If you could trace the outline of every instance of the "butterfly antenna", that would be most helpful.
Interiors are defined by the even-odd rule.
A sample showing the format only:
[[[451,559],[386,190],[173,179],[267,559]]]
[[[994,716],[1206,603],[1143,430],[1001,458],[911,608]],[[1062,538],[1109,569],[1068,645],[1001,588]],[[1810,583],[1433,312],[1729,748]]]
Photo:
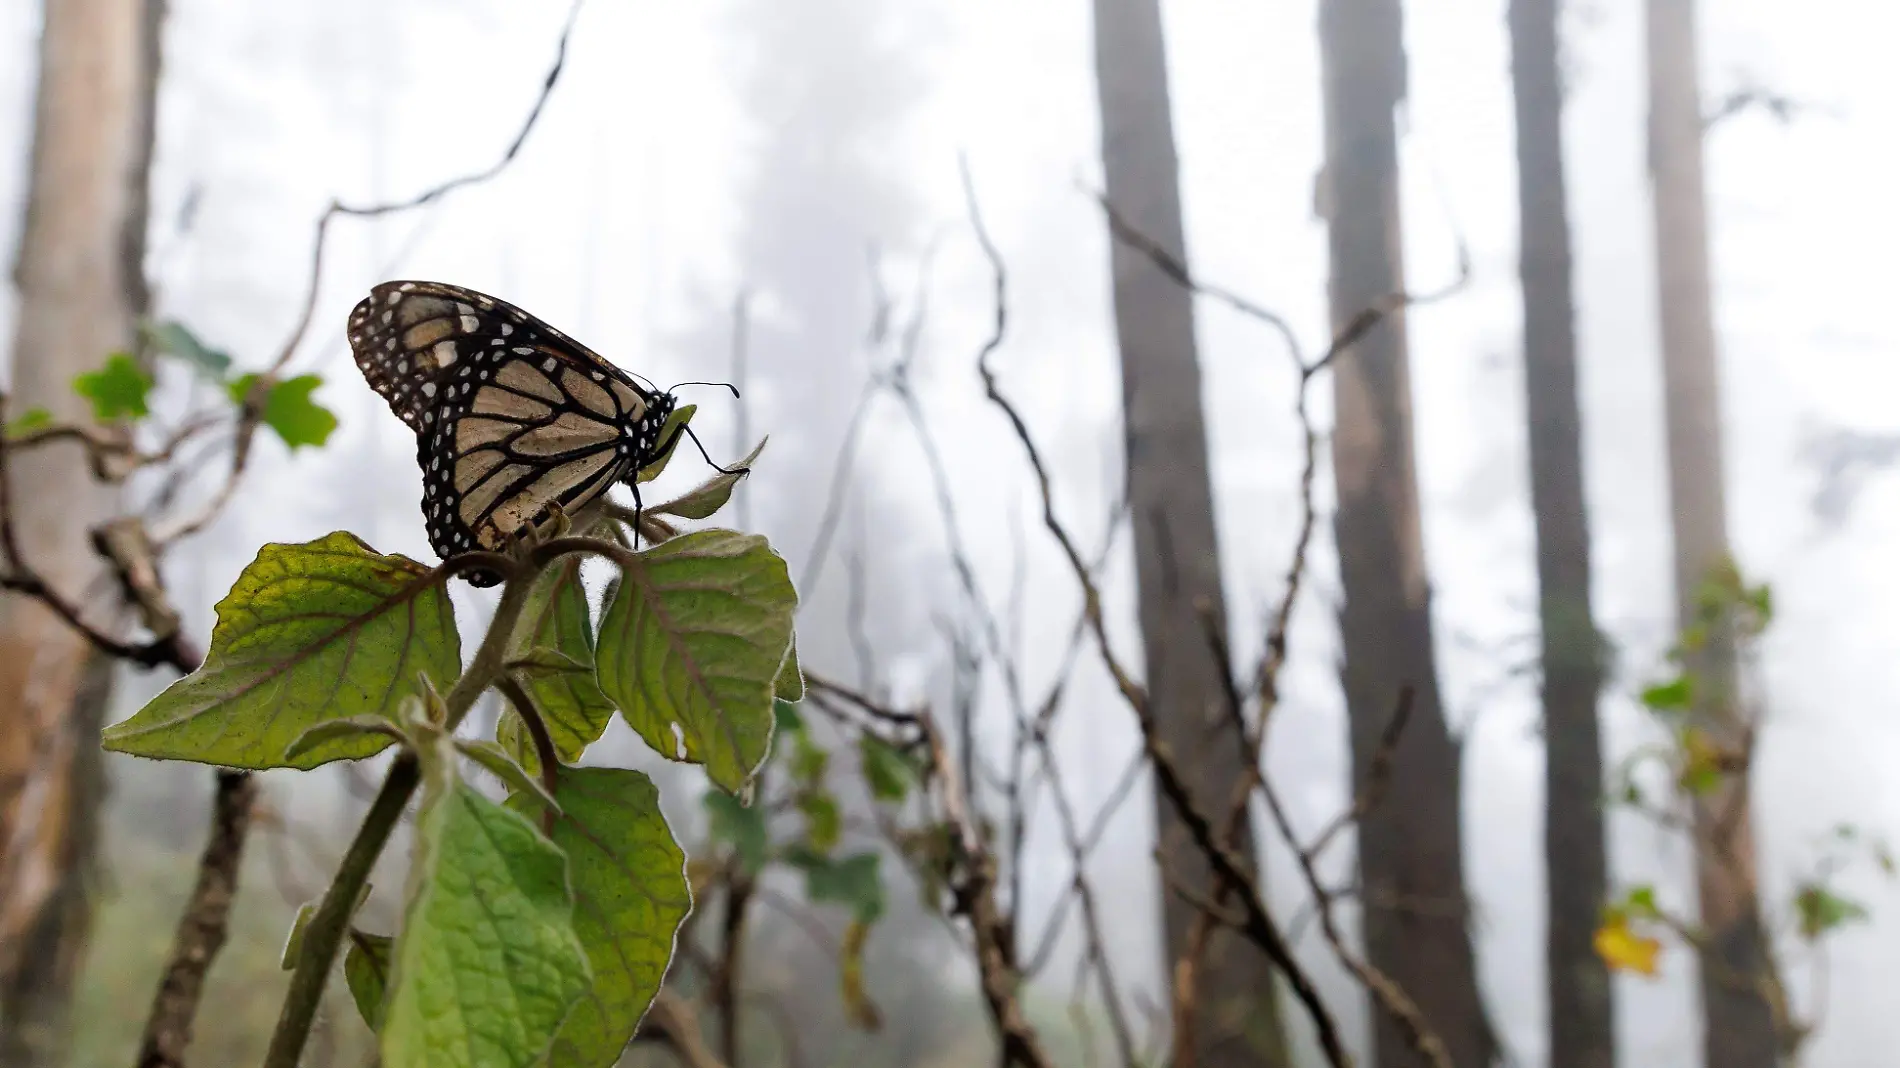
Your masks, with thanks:
[[[723,474],[732,475],[746,472],[750,468],[726,468],[713,461],[689,425],[682,428],[698,449],[708,464]]]
[[[741,397],[740,392],[735,385],[725,382],[691,381],[676,384],[666,392],[672,393],[682,386],[710,386],[729,389],[736,400]]]

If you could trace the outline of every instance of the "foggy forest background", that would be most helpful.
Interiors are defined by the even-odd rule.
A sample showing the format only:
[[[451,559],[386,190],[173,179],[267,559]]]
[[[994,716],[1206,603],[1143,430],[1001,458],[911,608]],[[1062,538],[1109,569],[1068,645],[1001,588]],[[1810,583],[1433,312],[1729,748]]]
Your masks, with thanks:
[[[1149,191],[1118,205],[1101,132],[1113,73],[1098,69],[1098,19],[1153,19],[1153,0],[1052,4],[746,0],[670,5],[587,0],[544,114],[504,171],[417,211],[332,225],[312,326],[294,360],[340,425],[321,447],[292,449],[264,434],[233,505],[163,558],[185,634],[209,635],[214,605],[260,545],[352,530],[377,549],[429,561],[412,440],[350,365],[343,317],[372,284],[395,277],[444,280],[504,297],[652,380],[739,380],[744,402],[705,390],[694,426],[721,462],[772,439],[726,521],[768,534],[800,583],[799,650],[807,669],[888,704],[970,716],[976,758],[1006,763],[1015,732],[1004,669],[984,652],[959,553],[1033,693],[1067,677],[1052,742],[1068,794],[1083,813],[1118,804],[1087,866],[1119,1000],[1147,1064],[1165,1060],[1170,982],[1150,777],[1116,800],[1142,736],[1092,645],[1076,642],[1079,586],[1047,531],[1021,443],[986,395],[976,364],[994,328],[994,268],[974,234],[964,176],[1007,275],[1007,329],[991,360],[1049,466],[1057,509],[1100,569],[1110,639],[1140,671],[1140,541],[1116,510],[1129,490],[1114,272],[1157,267],[1115,268],[1110,208],[1152,213]],[[1564,854],[1547,859],[1538,529],[1532,501],[1511,12],[1548,8],[1556,17],[1589,606],[1605,654],[1599,699],[1607,907],[1648,886],[1669,916],[1697,915],[1694,841],[1615,800],[1627,764],[1679,737],[1653,707],[1680,634],[1653,189],[1646,8],[1688,8],[1688,0],[1453,1],[1405,4],[1396,128],[1401,289],[1434,295],[1376,323],[1359,359],[1402,336],[1436,701],[1416,712],[1448,739],[1467,933],[1483,1015],[1433,1021],[1449,1032],[1491,1032],[1497,1065],[1583,1064],[1554,1056],[1546,973],[1548,888],[1567,880]],[[1742,682],[1760,722],[1748,778],[1761,906],[1803,1034],[1797,1052],[1731,1062],[1869,1068],[1894,1063],[1900,894],[1879,841],[1900,827],[1900,618],[1900,481],[1900,366],[1888,250],[1900,243],[1898,8],[1873,0],[1700,3],[1697,56],[1727,540],[1743,577],[1772,589],[1773,613]],[[314,222],[328,201],[383,203],[493,164],[536,97],[568,13],[567,3],[348,0],[244,5],[170,0],[164,6],[144,267],[151,319],[178,322],[249,370],[268,365],[303,305]],[[1360,0],[1159,5],[1185,261],[1198,285],[1187,364],[1197,364],[1228,643],[1249,665],[1266,639],[1301,523],[1299,376],[1278,333],[1238,304],[1270,308],[1313,356],[1356,309],[1329,306],[1329,222],[1352,178],[1327,183],[1322,18],[1386,19],[1399,5]],[[929,906],[893,861],[887,907],[864,951],[880,1028],[862,1028],[839,993],[839,917],[782,876],[751,923],[746,983],[776,1006],[734,1064],[965,1065],[998,1056],[961,921]],[[110,757],[91,902],[55,1057],[7,1041],[9,1064],[128,1063],[203,842],[211,778],[203,768]],[[278,1013],[283,936],[298,905],[319,895],[375,785],[374,769],[333,765],[311,774],[266,773],[227,947],[212,970],[191,1061],[255,1063]],[[1344,662],[1385,654],[1346,646],[1332,368],[1313,377],[1317,516],[1266,744],[1264,770],[1304,841],[1355,802]],[[1694,950],[1656,924],[1656,974],[1610,960],[1615,1055],[1596,1068],[1702,1064],[1706,1021]],[[1365,1064],[1380,1013],[1318,932],[1311,889],[1258,803],[1252,819],[1267,903]],[[29,207],[43,5],[6,0],[0,27],[0,247],[20,248]],[[1022,999],[1057,1063],[1117,1064],[1098,981],[1077,981],[1083,937],[1070,925]],[[1066,905],[1074,873],[1048,808],[1028,820],[1011,911],[1033,933]],[[713,852],[698,769],[657,760],[617,723],[604,750],[653,774],[687,853]],[[306,1065],[365,1063],[369,1035],[341,994],[326,1009]],[[176,674],[118,666],[106,723],[128,716]],[[1293,1064],[1321,1064],[1309,1024],[1281,986],[1276,1000]],[[1329,885],[1351,885],[1360,843],[1351,831],[1321,864]],[[16,337],[27,297],[0,287],[0,336]],[[400,868],[379,876],[372,908],[394,922]],[[59,382],[104,361],[105,348],[60,356]],[[160,377],[154,404],[185,404],[189,376]],[[1812,932],[1817,865],[1837,913]],[[1844,825],[1871,847],[1834,870]],[[702,478],[698,454],[682,453],[666,485]],[[1356,946],[1363,905],[1348,893],[1338,915]],[[46,0],[136,18],[144,4]],[[868,801],[840,786],[849,821],[870,822]],[[625,1063],[664,1063],[673,1053],[637,1042]],[[462,612],[487,612],[493,598],[458,586]],[[1140,144],[1130,175],[1169,167]],[[1156,86],[1133,79],[1116,91],[1154,104]],[[771,1032],[799,1031],[797,1062]]]

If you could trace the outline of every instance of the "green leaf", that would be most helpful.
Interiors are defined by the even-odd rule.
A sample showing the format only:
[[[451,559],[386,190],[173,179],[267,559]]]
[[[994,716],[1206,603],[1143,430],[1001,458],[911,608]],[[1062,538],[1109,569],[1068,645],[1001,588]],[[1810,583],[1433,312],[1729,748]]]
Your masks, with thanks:
[[[79,374],[73,381],[74,391],[91,402],[96,421],[109,422],[125,417],[142,418],[149,414],[147,400],[154,381],[128,353],[112,353],[101,370]]]
[[[656,440],[669,443],[667,449],[650,464],[638,472],[636,480],[638,484],[653,481],[663,472],[684,436],[684,428],[696,411],[696,405],[690,404],[673,409],[660,429]]]
[[[808,733],[801,732],[794,739],[794,749],[790,763],[790,769],[793,779],[802,786],[812,786],[822,781],[828,768],[829,753],[813,741]]]
[[[768,753],[773,725],[773,685],[791,640],[796,597],[784,562],[761,537],[720,530],[695,531],[641,552],[630,562],[601,623],[598,675],[602,691],[616,704],[631,727],[665,757],[705,764],[710,780],[729,791],[737,791],[750,779]]]
[[[266,393],[260,416],[263,423],[271,427],[291,450],[305,445],[321,446],[339,424],[333,413],[311,399],[311,393],[323,384],[321,377],[313,373],[275,382]],[[230,382],[227,387],[234,402],[243,405],[259,375],[254,373],[242,376]]]
[[[521,620],[509,646],[510,660],[545,724],[562,762],[577,762],[585,749],[603,734],[615,708],[601,691],[595,676],[594,638],[579,557],[569,556],[542,574],[528,594]],[[538,756],[519,716],[510,705],[497,725],[497,739],[529,772],[538,772]]]
[[[373,1031],[380,1031],[383,1021],[393,939],[387,936],[371,935],[352,929],[344,963],[344,971],[346,982],[363,1021]]]
[[[304,935],[308,925],[316,910],[316,903],[306,902],[300,906],[295,916],[280,957],[281,970],[288,971],[294,970],[301,956]]]
[[[420,564],[399,555],[379,555],[351,534],[339,532],[306,544],[266,544],[217,607],[218,619],[203,666],[163,691],[135,715],[103,732],[106,749],[147,757],[190,760],[238,768],[315,767],[333,760],[366,757],[389,745],[389,738],[369,735],[338,739],[289,758],[285,751],[314,724],[369,713],[393,718],[401,701],[422,692],[419,675],[445,683],[460,675],[461,659],[452,606],[441,582]]]
[[[915,780],[915,770],[901,752],[877,736],[867,733],[860,735],[859,746],[860,763],[868,787],[875,800],[887,803],[901,802],[907,795]]]
[[[54,423],[53,415],[46,407],[35,406],[21,413],[6,425],[5,434],[10,439],[19,437],[50,426]]]
[[[457,750],[497,777],[514,793],[527,795],[558,812],[560,808],[541,780],[527,771],[518,763],[498,743],[487,741],[456,740]]]
[[[803,729],[803,721],[796,704],[779,697],[774,703],[774,713],[776,730],[781,733],[795,732]]]
[[[1642,692],[1641,699],[1648,708],[1660,712],[1677,712],[1690,710],[1694,699],[1693,677],[1685,674],[1667,682],[1648,687]]]
[[[566,1016],[549,1050],[545,1068],[597,1068],[615,1063],[661,985],[671,958],[676,932],[693,906],[683,856],[660,809],[658,792],[651,780],[639,772],[610,768],[562,769],[556,795],[565,813],[555,822],[554,841],[567,855],[576,905],[574,926],[589,957],[593,978],[591,989]]]
[[[740,480],[750,473],[750,468],[766,444],[763,438],[753,451],[736,464],[728,465],[730,472],[721,472],[681,496],[654,506],[651,511],[692,520],[708,519],[727,503]]]
[[[757,874],[765,864],[769,847],[768,833],[763,814],[758,808],[743,804],[730,794],[715,789],[707,791],[701,798],[708,815],[710,837],[715,841],[732,844],[746,874]]]
[[[415,842],[403,928],[393,948],[380,1048],[385,1068],[523,1068],[540,1060],[562,1020],[592,980],[587,959],[575,927],[566,856],[521,814],[489,800],[459,780],[443,734],[421,749],[426,790],[415,822]]]
[[[315,724],[303,733],[285,749],[285,759],[294,760],[331,742],[356,739],[362,735],[381,735],[390,741],[401,741],[405,737],[397,722],[381,715],[368,713]]]
[[[1653,886],[1645,884],[1631,888],[1626,897],[1624,907],[1630,915],[1645,919],[1659,919],[1661,915]]]
[[[815,850],[827,853],[838,845],[842,830],[842,817],[836,800],[827,790],[815,789],[800,793],[797,804],[801,814],[805,817],[807,838]]]
[[[879,872],[879,855],[873,852],[866,852],[835,860],[803,852],[788,858],[805,870],[807,878],[806,896],[815,903],[835,903],[851,908],[856,918],[865,923],[874,922],[882,913],[884,906],[884,891]]]
[[[805,682],[798,659],[795,634],[787,651],[785,659],[774,682],[774,696],[781,701],[795,703],[803,700],[805,693]]]
[[[1794,900],[1801,936],[1811,941],[1846,924],[1866,921],[1870,916],[1865,907],[1854,901],[1840,897],[1818,883],[1809,883],[1798,891]]]
[[[175,321],[166,321],[145,326],[146,335],[154,347],[163,352],[183,360],[214,381],[224,381],[234,361],[229,355],[206,345],[184,325]]]

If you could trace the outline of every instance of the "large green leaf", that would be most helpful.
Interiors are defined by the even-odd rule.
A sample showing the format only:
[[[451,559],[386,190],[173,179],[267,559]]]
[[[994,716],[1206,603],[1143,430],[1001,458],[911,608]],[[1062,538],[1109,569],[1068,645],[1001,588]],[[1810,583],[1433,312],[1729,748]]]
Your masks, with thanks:
[[[104,731],[105,748],[147,757],[190,760],[240,768],[315,767],[333,760],[366,757],[391,744],[386,736],[357,733],[314,745],[290,758],[285,751],[314,724],[369,713],[392,717],[402,699],[419,693],[422,674],[444,687],[461,672],[459,642],[449,597],[423,566],[402,556],[378,554],[351,534],[338,532],[307,544],[266,544],[217,607],[218,619],[203,666],[162,692],[135,715]]]
[[[581,579],[579,556],[568,556],[538,578],[525,603],[522,618],[511,640],[510,659],[540,714],[562,761],[572,763],[605,731],[615,707],[602,693],[594,674],[595,652],[588,600]],[[530,773],[538,770],[539,761],[519,715],[510,706],[503,714],[497,728],[497,739]],[[536,656],[537,651],[550,651],[557,656]]]
[[[443,735],[419,748],[425,767],[425,793],[418,815],[404,924],[392,951],[381,1031],[382,1063],[388,1068],[524,1068],[542,1059],[560,1023],[591,981],[586,955],[575,929],[566,857],[520,814],[486,798],[456,777],[452,746]]]
[[[721,530],[692,532],[644,551],[630,562],[601,623],[598,672],[601,687],[637,733],[666,757],[704,764],[713,782],[734,793],[752,776],[768,752],[773,724],[773,686],[790,644],[796,599],[786,565],[762,537]]]
[[[561,769],[556,795],[564,813],[555,821],[554,842],[567,853],[576,905],[574,927],[588,953],[594,981],[565,1019],[545,1061],[546,1068],[602,1068],[615,1063],[661,985],[671,958],[676,931],[693,907],[683,854],[664,819],[655,785],[641,772],[610,768]],[[509,803],[519,811],[532,812],[533,801],[519,795]]]

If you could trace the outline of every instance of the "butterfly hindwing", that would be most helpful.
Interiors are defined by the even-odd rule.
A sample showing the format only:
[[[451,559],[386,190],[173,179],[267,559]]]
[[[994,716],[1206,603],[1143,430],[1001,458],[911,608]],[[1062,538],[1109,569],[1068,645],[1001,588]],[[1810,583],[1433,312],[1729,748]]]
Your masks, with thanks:
[[[425,282],[391,282],[380,285],[351,314],[349,332],[357,362],[368,382],[416,432],[424,487],[423,510],[432,547],[444,558],[468,551],[499,549],[524,528],[539,523],[556,503],[571,514],[650,461],[673,398],[646,389],[590,350],[510,304],[461,287]],[[498,577],[484,571],[468,576],[476,585],[491,585]]]

